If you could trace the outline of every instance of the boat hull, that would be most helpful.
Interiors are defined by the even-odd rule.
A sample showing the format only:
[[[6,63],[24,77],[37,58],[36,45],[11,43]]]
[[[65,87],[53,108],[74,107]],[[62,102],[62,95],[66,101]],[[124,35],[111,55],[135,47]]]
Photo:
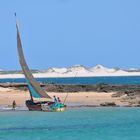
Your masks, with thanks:
[[[66,109],[66,105],[63,106],[58,108],[54,108],[50,107],[52,106],[53,103],[54,105],[54,102],[40,102],[34,103],[33,101],[29,100],[26,101],[26,106],[28,107],[29,111],[36,111],[51,112],[64,112]]]
[[[26,106],[28,107],[29,111],[41,111],[41,104],[37,103],[39,104],[35,103],[34,103],[29,100],[26,101]]]

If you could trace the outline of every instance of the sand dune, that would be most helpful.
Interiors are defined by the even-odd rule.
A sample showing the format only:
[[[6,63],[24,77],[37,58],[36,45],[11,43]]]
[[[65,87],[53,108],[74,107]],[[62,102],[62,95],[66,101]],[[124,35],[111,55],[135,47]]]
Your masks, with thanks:
[[[76,77],[74,76],[81,77],[88,77],[105,76],[140,76],[140,72],[130,72],[119,69],[111,68],[107,68],[101,65],[98,65],[94,67],[88,69],[81,65],[77,65],[67,68],[49,68],[48,70],[40,71],[37,73],[33,73],[34,76],[38,78],[56,77]],[[7,78],[24,78],[24,75],[22,74],[0,74],[0,78],[2,79]]]

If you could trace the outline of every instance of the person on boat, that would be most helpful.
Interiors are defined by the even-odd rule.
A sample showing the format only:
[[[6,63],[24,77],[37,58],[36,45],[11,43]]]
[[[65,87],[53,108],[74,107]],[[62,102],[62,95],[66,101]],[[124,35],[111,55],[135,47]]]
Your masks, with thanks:
[[[58,96],[57,98],[54,94],[53,98],[54,96],[54,101],[55,103],[58,102]]]
[[[61,103],[61,101],[59,97],[58,98],[58,102]]]
[[[13,111],[14,109],[15,111],[16,105],[15,99],[12,104]]]
[[[53,96],[54,98],[54,102],[51,107],[52,110],[59,109],[65,106],[64,105],[63,103],[62,105],[60,98],[55,96]]]

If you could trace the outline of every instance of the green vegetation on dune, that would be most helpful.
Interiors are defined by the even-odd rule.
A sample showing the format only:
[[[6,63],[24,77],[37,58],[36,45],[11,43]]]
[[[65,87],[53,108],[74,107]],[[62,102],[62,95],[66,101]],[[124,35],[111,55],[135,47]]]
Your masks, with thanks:
[[[13,71],[0,71],[0,74],[22,74],[23,72],[19,70],[15,71],[17,70]],[[41,71],[35,70],[31,70],[32,73],[37,73]]]

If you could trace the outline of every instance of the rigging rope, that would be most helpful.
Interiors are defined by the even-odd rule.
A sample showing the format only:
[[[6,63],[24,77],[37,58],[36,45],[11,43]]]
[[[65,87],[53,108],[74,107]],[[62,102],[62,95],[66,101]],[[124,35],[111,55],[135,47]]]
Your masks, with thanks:
[[[24,94],[25,95],[24,99],[25,97],[25,103],[27,99],[27,97],[26,93],[27,95],[26,90]],[[23,89],[23,91],[24,91],[24,90]]]
[[[63,104],[65,104],[66,100],[68,96],[68,91],[67,94],[64,100]],[[72,83],[74,81],[78,73],[77,71],[74,77]]]

